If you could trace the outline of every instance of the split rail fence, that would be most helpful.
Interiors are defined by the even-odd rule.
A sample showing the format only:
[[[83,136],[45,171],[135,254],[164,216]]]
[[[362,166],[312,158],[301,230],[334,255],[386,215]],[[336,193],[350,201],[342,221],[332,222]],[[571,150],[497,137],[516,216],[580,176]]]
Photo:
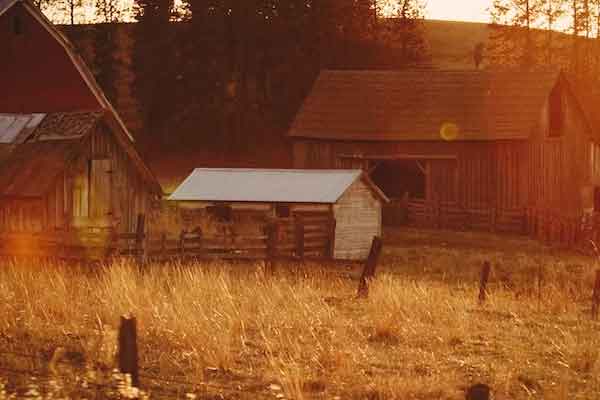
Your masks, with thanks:
[[[108,232],[90,232],[82,231],[63,233],[20,234],[16,233],[0,233],[0,254],[17,255],[52,256],[67,258],[101,259],[108,257],[129,257],[141,260],[167,260],[175,258],[212,258],[257,260],[280,259],[333,259],[336,223],[332,215],[327,213],[301,213],[289,218],[281,218],[273,219],[261,226],[261,233],[254,235],[239,235],[234,233],[232,229],[224,229],[221,235],[205,235],[199,230],[154,234],[147,235],[145,215],[138,216],[136,232],[115,235]]]
[[[507,233],[526,236],[536,239],[548,244],[580,250],[588,252],[596,250],[596,244],[600,245],[600,215],[594,214],[570,217],[552,210],[537,208],[515,208],[511,209],[491,207],[468,208],[455,203],[430,202],[415,200],[411,200],[407,205],[409,224],[416,227],[456,230]]]

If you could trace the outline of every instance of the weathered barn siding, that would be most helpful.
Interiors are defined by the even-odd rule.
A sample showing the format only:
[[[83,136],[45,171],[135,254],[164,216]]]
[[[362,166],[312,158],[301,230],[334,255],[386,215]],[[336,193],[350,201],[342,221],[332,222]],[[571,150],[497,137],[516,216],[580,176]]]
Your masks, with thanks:
[[[334,216],[336,223],[334,257],[337,259],[353,259],[357,260],[364,259],[368,256],[370,249],[373,237],[381,235],[382,224],[381,201],[374,195],[372,190],[367,186],[363,180],[357,180],[348,189],[333,207]]]
[[[414,158],[422,161],[427,172],[426,187],[426,200],[445,202],[457,202],[467,207],[494,206],[505,208],[513,208],[524,207],[527,202],[527,182],[528,158],[526,142],[521,140],[510,140],[492,143],[480,141],[458,142],[363,142],[351,142],[298,139],[294,142],[294,168],[361,168],[368,170],[378,158]]]
[[[71,155],[71,160],[64,172],[59,174],[47,194],[42,199],[4,199],[0,220],[0,230],[15,232],[51,232],[59,230],[67,231],[71,229],[113,230],[122,233],[135,231],[137,214],[149,214],[153,211],[151,205],[157,198],[143,179],[129,157],[117,143],[114,136],[104,124],[100,124],[92,134],[76,147],[79,151]]]
[[[531,194],[529,205],[538,208],[552,210],[564,215],[579,216],[583,212],[592,212],[593,206],[594,181],[599,182],[598,175],[593,176],[593,167],[591,157],[591,152],[594,147],[590,130],[576,99],[569,90],[562,90],[563,125],[559,129],[560,135],[551,136],[548,116],[551,112],[549,102],[545,103],[541,120],[539,126],[531,136],[528,149],[531,166],[529,172],[528,187]]]

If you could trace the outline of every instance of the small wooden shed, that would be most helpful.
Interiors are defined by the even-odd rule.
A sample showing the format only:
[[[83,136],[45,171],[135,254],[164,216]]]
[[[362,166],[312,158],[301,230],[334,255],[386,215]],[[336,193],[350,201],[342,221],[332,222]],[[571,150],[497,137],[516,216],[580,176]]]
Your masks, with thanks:
[[[230,229],[235,231],[246,230],[260,231],[262,225],[269,219],[285,219],[300,215],[329,215],[336,220],[335,228],[334,257],[338,259],[363,259],[367,257],[373,236],[381,235],[382,225],[381,216],[382,204],[388,201],[386,197],[361,170],[286,170],[264,169],[218,169],[200,168],[195,170],[176,190],[168,199],[177,203],[178,209],[182,212],[193,210],[194,216],[188,217],[188,228],[192,228],[194,224],[201,225],[208,220],[224,220],[230,223]]]

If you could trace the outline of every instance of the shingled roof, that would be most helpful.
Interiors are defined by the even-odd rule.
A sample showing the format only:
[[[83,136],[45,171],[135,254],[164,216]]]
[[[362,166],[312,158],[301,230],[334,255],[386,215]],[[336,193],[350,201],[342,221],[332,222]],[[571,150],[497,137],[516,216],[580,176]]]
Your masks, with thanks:
[[[524,139],[528,137],[539,119],[543,104],[560,76],[559,71],[390,71],[340,71],[326,70],[320,74],[293,123],[288,135],[294,137],[340,140],[362,140],[385,141],[408,140],[442,140],[441,129],[445,127],[458,128],[457,140],[483,140]]]

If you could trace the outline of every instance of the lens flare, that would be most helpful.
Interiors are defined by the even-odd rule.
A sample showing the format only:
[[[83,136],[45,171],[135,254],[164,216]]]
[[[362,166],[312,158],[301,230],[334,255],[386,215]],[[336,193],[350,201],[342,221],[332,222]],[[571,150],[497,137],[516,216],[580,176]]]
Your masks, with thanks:
[[[441,126],[440,131],[440,135],[443,140],[449,141],[453,141],[457,139],[460,133],[460,129],[458,125],[454,123],[445,123]]]

